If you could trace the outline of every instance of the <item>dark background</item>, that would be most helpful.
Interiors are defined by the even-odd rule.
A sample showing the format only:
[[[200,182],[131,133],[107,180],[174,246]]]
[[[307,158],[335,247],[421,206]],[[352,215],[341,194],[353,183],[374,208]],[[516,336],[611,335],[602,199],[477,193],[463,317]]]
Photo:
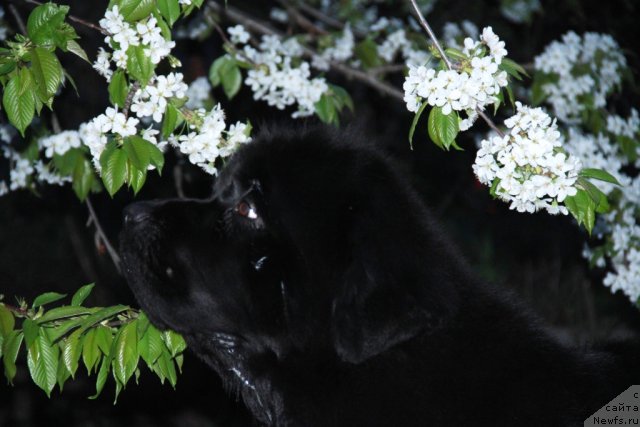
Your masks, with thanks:
[[[524,299],[529,301],[563,339],[581,344],[640,332],[640,314],[623,295],[613,295],[600,283],[605,271],[590,270],[580,254],[587,235],[568,217],[554,217],[544,214],[521,214],[509,211],[506,204],[491,200],[487,190],[475,181],[471,167],[475,154],[472,136],[462,136],[459,142],[467,151],[443,153],[429,142],[424,123],[418,129],[411,152],[406,137],[412,118],[402,103],[382,97],[363,85],[330,74],[328,79],[347,88],[356,102],[356,115],[346,119],[374,143],[384,145],[399,161],[449,234],[481,276],[514,289]],[[88,213],[69,188],[48,187],[38,196],[22,191],[0,198],[0,291],[9,302],[17,295],[29,299],[45,291],[73,292],[82,285],[95,281],[97,286],[87,303],[94,305],[121,303],[136,305],[123,279],[119,276],[102,245],[95,243],[93,227],[86,227]],[[129,384],[116,405],[112,405],[113,386],[110,381],[98,400],[87,400],[93,391],[95,377],[87,379],[82,367],[76,380],[67,382],[63,395],[56,390],[49,400],[31,381],[22,355],[14,387],[7,386],[0,378],[0,426],[111,426],[229,426],[249,424],[248,417],[237,400],[226,396],[217,377],[192,355],[188,354],[176,390],[160,384],[156,377],[144,371],[139,385]],[[510,58],[527,64],[548,43],[572,28],[575,32],[596,31],[612,34],[624,49],[636,79],[638,75],[638,23],[640,5],[634,1],[542,1],[544,11],[529,25],[511,25],[498,14],[498,1],[447,1],[439,1],[428,19],[438,33],[445,22],[469,19],[480,27],[491,24],[498,35],[506,41]],[[63,129],[72,129],[103,111],[108,102],[105,81],[88,66],[71,55],[64,55],[63,64],[79,83],[80,99],[68,87],[55,102]],[[171,154],[163,177],[152,174],[137,199],[176,196],[173,171],[183,174],[185,193],[192,197],[206,196],[212,181],[196,168]],[[230,121],[250,119],[255,127],[276,120],[288,124],[290,112],[281,112],[253,102],[246,87],[233,101],[227,101],[219,90],[214,91],[215,99],[222,101]],[[212,60],[220,54],[220,40],[215,34],[202,43],[182,40],[174,52],[182,61],[187,82],[206,73]],[[116,245],[123,207],[134,198],[122,190],[112,201],[104,192],[91,198],[107,235]],[[108,2],[69,0],[72,14],[97,23]],[[76,25],[83,46],[92,58],[102,42],[102,36]],[[626,114],[630,106],[638,106],[638,92],[631,88],[613,101],[620,114]],[[233,5],[260,16],[267,16],[272,2],[228,1]],[[25,19],[32,7],[15,2]],[[6,19],[16,29],[14,18],[7,13]],[[401,78],[393,83],[401,88]]]

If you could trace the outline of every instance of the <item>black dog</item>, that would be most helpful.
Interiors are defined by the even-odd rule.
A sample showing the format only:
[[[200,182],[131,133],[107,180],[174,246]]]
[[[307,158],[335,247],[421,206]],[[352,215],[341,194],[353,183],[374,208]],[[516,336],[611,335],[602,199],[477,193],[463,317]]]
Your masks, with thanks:
[[[238,390],[257,420],[265,424],[283,426],[541,425],[576,425],[635,382],[640,383],[637,349],[577,351],[557,343],[530,313],[510,297],[475,278],[432,223],[428,211],[385,157],[350,135],[338,135],[318,128],[300,132],[270,131],[236,153],[215,183],[213,199],[204,201],[169,200],[135,203],[127,208],[121,246],[127,279],[139,302],[155,325],[183,333],[191,349],[217,371],[231,390]]]

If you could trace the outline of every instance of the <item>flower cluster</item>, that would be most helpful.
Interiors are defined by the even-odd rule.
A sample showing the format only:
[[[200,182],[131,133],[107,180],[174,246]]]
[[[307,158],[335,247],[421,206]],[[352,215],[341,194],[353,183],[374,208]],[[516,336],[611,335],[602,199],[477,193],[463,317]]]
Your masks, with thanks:
[[[109,44],[114,50],[112,55],[102,48],[93,67],[109,81],[113,71],[110,67],[113,61],[117,68],[123,69],[127,68],[129,46],[143,46],[145,54],[153,64],[158,64],[163,58],[167,57],[175,46],[175,42],[167,40],[163,37],[156,18],[151,16],[142,21],[136,23],[134,27],[126,21],[116,5],[111,9],[106,11],[105,16],[99,22],[100,26],[110,34],[105,39],[105,43]]]
[[[249,135],[250,129],[246,124],[239,122],[232,125],[226,131],[225,116],[220,104],[218,104],[208,112],[202,108],[195,112],[196,116],[190,120],[190,132],[177,137],[172,137],[169,142],[183,153],[188,156],[190,162],[200,167],[209,174],[217,174],[215,163],[216,159],[229,156],[242,144],[249,143],[251,139]]]
[[[45,150],[45,156],[49,158],[53,158],[54,154],[61,155],[65,154],[69,149],[80,147],[81,143],[80,135],[77,131],[69,130],[43,138],[38,141],[40,149]]]
[[[134,95],[131,107],[131,111],[135,113],[138,118],[143,119],[151,116],[156,123],[161,123],[168,101],[172,98],[181,99],[185,98],[188,87],[183,81],[183,74],[172,72],[165,76],[161,75],[157,76],[152,82],[142,89],[139,89]]]
[[[448,22],[443,26],[442,35],[443,43],[450,48],[463,49],[464,38],[469,38],[474,39],[479,37],[479,28],[472,22],[464,19],[461,23]]]
[[[573,32],[568,32],[562,37],[562,41],[554,41],[545,48],[544,52],[535,58],[534,63],[535,70],[545,74],[541,78],[542,90],[558,119],[570,123],[577,123],[583,110],[599,108],[606,106],[606,98],[622,80],[622,71],[627,65],[626,60],[617,42],[609,35],[587,32],[582,37]]]
[[[603,282],[612,292],[623,291],[634,304],[640,297],[640,265],[639,261],[640,247],[640,176],[633,177],[627,174],[629,159],[622,151],[616,140],[622,137],[637,140],[640,136],[640,120],[637,110],[633,109],[627,119],[613,114],[607,118],[606,131],[595,135],[586,134],[575,128],[569,128],[568,135],[565,147],[572,155],[580,159],[585,166],[591,168],[600,168],[608,171],[622,184],[623,188],[606,182],[599,183],[599,187],[613,203],[611,211],[599,217],[594,231],[600,241],[604,243],[595,250],[586,247],[582,254],[593,264],[599,267],[605,267],[607,257],[612,271],[607,272]]]
[[[467,58],[451,70],[437,70],[423,66],[409,66],[409,73],[405,80],[403,87],[405,94],[404,98],[408,110],[414,112],[425,102],[432,106],[441,107],[444,114],[448,114],[453,110],[467,112],[469,119],[464,121],[460,125],[460,130],[466,130],[471,126],[475,117],[474,111],[478,109],[483,110],[487,104],[494,104],[501,89],[508,84],[507,73],[498,68],[506,54],[503,42],[495,35],[490,27],[485,27],[483,31],[479,42],[467,37],[464,41],[464,48],[462,52]]]
[[[577,191],[575,185],[581,164],[579,160],[564,153],[561,147],[562,139],[555,122],[541,108],[533,108],[516,103],[517,113],[504,122],[509,131],[504,137],[495,136],[482,140],[480,150],[478,150],[473,169],[480,182],[494,187],[496,196],[511,203],[510,209],[532,213],[543,208],[552,214],[568,214],[567,209],[559,204],[568,196],[574,196]]]
[[[187,100],[185,106],[190,109],[195,110],[195,109],[204,108],[206,103],[211,100],[211,90],[212,88],[207,77],[202,76],[195,79],[189,86],[186,92]]]
[[[320,77],[312,78],[309,63],[298,59],[303,53],[303,48],[296,39],[291,38],[282,42],[276,35],[264,35],[257,49],[248,44],[242,45],[238,43],[238,56],[256,66],[249,70],[244,83],[252,89],[254,99],[266,101],[270,105],[282,110],[288,106],[297,105],[297,109],[291,116],[295,118],[312,115],[315,110],[315,104],[329,88],[325,79]]]
[[[345,62],[353,56],[355,41],[353,33],[349,25],[346,25],[340,38],[336,38],[333,45],[323,50],[320,54],[313,57],[312,62],[312,66],[321,70],[328,70],[331,61]]]

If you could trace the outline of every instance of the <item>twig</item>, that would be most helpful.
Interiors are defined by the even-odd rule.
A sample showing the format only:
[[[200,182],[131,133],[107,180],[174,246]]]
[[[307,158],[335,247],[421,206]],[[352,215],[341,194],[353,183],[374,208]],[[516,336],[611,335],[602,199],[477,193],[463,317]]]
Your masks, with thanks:
[[[96,232],[100,239],[104,244],[118,272],[121,273],[121,269],[120,267],[121,261],[119,256],[117,252],[112,245],[110,241],[107,237],[98,219],[94,209],[91,201],[88,196],[85,202],[88,209],[90,217],[90,222],[95,226]]]
[[[14,17],[15,20],[22,34],[25,35],[27,34],[27,30],[23,20],[20,15],[16,7],[13,4],[9,4],[9,9]]]
[[[72,15],[66,15],[69,20],[98,31],[107,36],[111,35],[109,32],[97,25]],[[43,3],[39,1],[35,0],[23,0],[25,4],[42,5]]]
[[[125,119],[128,118],[128,114],[132,103],[133,102],[133,98],[138,90],[140,89],[140,83],[136,80],[132,85],[127,95],[123,108],[123,113],[125,117]]]
[[[278,3],[284,7],[291,18],[303,29],[312,34],[323,35],[329,34],[329,32],[315,25],[310,21],[303,15],[292,5],[286,0],[277,0]]]
[[[333,18],[310,6],[304,1],[297,2],[297,7],[303,12],[309,15],[317,20],[337,29],[345,29],[345,24],[338,20]],[[351,30],[357,37],[361,38],[365,38],[369,35],[367,33],[352,27]]]
[[[440,55],[442,60],[446,63],[447,69],[451,70],[454,68],[444,51],[444,50],[438,40],[419,8],[415,0],[410,0],[411,3],[420,23],[427,33],[434,44]],[[503,131],[498,128],[495,124],[480,108],[476,108],[476,111],[481,118],[488,124],[490,128],[494,130],[499,136],[504,137],[505,135]]]
[[[368,69],[368,72],[373,75],[376,76],[383,74],[398,72],[404,71],[407,65],[403,64],[387,64]]]
[[[392,86],[379,80],[374,76],[341,63],[333,61],[329,63],[332,69],[342,74],[349,79],[353,79],[358,80],[368,85],[383,94],[399,100],[403,100],[403,93],[399,90]],[[262,34],[283,36],[281,33],[270,26],[246,15],[246,14],[231,6],[225,8],[213,1],[209,1],[208,6],[215,12],[223,15],[233,22],[241,24],[251,31]],[[312,56],[318,54],[310,48],[304,48],[306,56]]]
[[[2,302],[2,303],[6,309],[7,308],[10,311],[15,313],[21,316],[26,316],[28,315],[28,311],[29,310],[18,307],[13,306]]]

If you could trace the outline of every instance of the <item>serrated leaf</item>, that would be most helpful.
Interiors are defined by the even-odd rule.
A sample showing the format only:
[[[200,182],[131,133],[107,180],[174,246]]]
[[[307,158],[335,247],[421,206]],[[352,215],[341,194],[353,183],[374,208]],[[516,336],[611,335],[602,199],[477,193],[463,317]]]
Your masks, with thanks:
[[[30,39],[37,45],[46,45],[55,44],[54,36],[54,32],[60,29],[69,10],[69,6],[60,6],[54,3],[50,2],[41,5],[32,10],[28,18],[27,25],[27,33]]]
[[[140,191],[146,181],[147,175],[147,169],[141,170],[139,169],[129,161],[127,163],[127,181],[129,185],[133,190],[135,196]]]
[[[35,92],[30,74],[27,69],[23,69],[20,73],[15,73],[4,88],[3,101],[3,106],[9,120],[19,131],[24,138],[24,131],[33,119],[35,106]]]
[[[120,12],[126,20],[130,22],[134,22],[142,19],[150,15],[155,7],[155,0],[122,0],[120,3]]]
[[[82,356],[83,362],[89,375],[92,371],[97,368],[97,365],[101,356],[101,354],[96,338],[96,329],[89,329],[84,336],[82,348]]]
[[[150,325],[150,321],[149,321],[147,316],[142,312],[140,312],[138,317],[137,320],[137,335],[139,339],[141,339]]]
[[[91,293],[96,283],[91,283],[81,287],[81,288],[76,291],[72,297],[71,306],[80,306],[86,299]]]
[[[178,0],[157,0],[157,5],[158,9],[162,15],[166,20],[171,27],[179,17],[180,13],[180,6]]]
[[[591,168],[582,169],[579,173],[579,176],[587,178],[595,179],[607,182],[621,186],[620,182],[612,175],[604,170],[600,169]]]
[[[74,40],[69,40],[67,43],[67,50],[72,53],[79,57],[88,63],[91,64],[91,62],[88,57],[84,49]]]
[[[114,144],[106,148],[101,155],[100,159],[102,179],[104,185],[108,192],[112,197],[122,186],[125,182],[127,170],[126,171],[127,157],[126,152],[118,147]]]
[[[34,309],[47,304],[57,301],[66,297],[66,294],[62,294],[55,292],[48,292],[43,294],[42,294],[35,298],[32,305]]]
[[[78,318],[71,319],[64,322],[58,326],[49,330],[49,336],[52,342],[57,342],[63,337],[70,331],[80,326],[80,325],[87,317],[80,317]],[[91,308],[92,312],[96,310]]]
[[[584,225],[590,235],[595,223],[595,216],[596,204],[585,190],[578,190],[575,196],[570,196],[565,198],[564,203],[567,208],[574,218],[575,218],[579,225],[584,224]]]
[[[175,332],[170,330],[163,331],[163,339],[166,345],[169,350],[172,357],[174,357],[178,354],[183,352],[186,348],[186,343],[183,337],[179,334]]]
[[[163,349],[165,345],[160,331],[152,325],[150,325],[138,343],[139,352],[141,357],[147,364],[150,368],[155,363],[162,353]]]
[[[154,72],[154,66],[149,56],[145,52],[145,48],[142,46],[130,46],[126,52],[128,57],[127,62],[127,70],[131,76],[132,76],[141,83],[142,87],[145,87],[150,79]]]
[[[124,70],[119,69],[114,72],[109,83],[108,89],[110,101],[112,104],[122,108],[125,105],[129,89],[127,80],[125,74]]]
[[[74,378],[79,364],[79,360],[82,353],[83,344],[82,337],[78,330],[70,335],[62,342],[63,348],[63,355],[62,359],[64,364],[70,375]]]
[[[63,392],[64,383],[70,378],[71,374],[67,369],[62,359],[61,351],[59,351],[60,357],[58,364],[56,376],[56,381],[59,387],[60,392]]]
[[[177,375],[174,363],[169,352],[165,349],[154,365],[154,371],[157,370],[157,374],[162,378],[168,379],[171,385],[175,388],[177,380]]]
[[[239,68],[232,59],[224,63],[221,67],[219,71],[220,80],[224,91],[228,99],[232,99],[236,95],[240,89],[242,81],[242,76]]]
[[[80,201],[84,201],[93,188],[96,181],[96,177],[92,166],[88,160],[81,155],[77,160],[72,176],[73,190]]]
[[[98,347],[105,356],[109,354],[112,345],[113,339],[113,334],[111,328],[106,326],[100,326],[95,329],[96,331],[95,340]]]
[[[441,141],[440,136],[438,130],[438,119],[436,110],[437,106],[431,109],[428,119],[428,132],[429,136],[434,144],[440,148],[444,148],[443,142]]]
[[[176,128],[178,121],[179,113],[178,109],[174,107],[170,102],[166,107],[161,130],[161,134],[164,139],[168,138]]]
[[[416,113],[412,122],[409,133],[409,136],[408,136],[411,148],[413,149],[413,143],[412,143],[415,130],[419,120],[425,109],[428,104],[424,101]]]
[[[115,345],[114,371],[114,375],[122,385],[124,387],[134,372],[138,364],[139,354],[137,347],[137,329],[136,321],[133,321],[122,327],[121,332]]]
[[[3,337],[7,337],[13,330],[15,326],[15,319],[12,313],[4,304],[0,303],[0,333]]]
[[[96,394],[90,397],[91,400],[96,399],[100,394],[103,389],[110,370],[111,368],[115,353],[115,345],[122,330],[121,328],[116,334],[111,347],[108,354],[103,357],[101,365],[96,378]]]
[[[32,64],[31,70],[39,92],[44,95],[43,102],[45,102],[55,94],[62,80],[62,67],[55,54],[44,48],[37,47],[31,52]]]
[[[316,115],[325,123],[334,123],[337,118],[337,114],[334,103],[331,100],[329,95],[323,94],[320,99],[320,100],[316,102],[314,106]]]
[[[24,333],[24,336],[27,348],[31,346],[35,341],[39,334],[40,328],[38,324],[33,320],[28,318],[23,321],[22,325],[22,329]]]
[[[137,169],[146,171],[151,161],[151,147],[155,147],[153,144],[136,135],[125,138],[123,145],[123,149],[127,154],[128,159]]]
[[[15,363],[20,347],[23,341],[23,331],[15,330],[8,334],[4,339],[3,346],[3,357],[2,359],[4,367],[5,376],[7,379],[8,383],[12,384],[13,378],[15,377],[17,369]]]
[[[96,324],[108,319],[112,318],[112,317],[129,309],[129,306],[120,305],[103,308],[84,319],[80,326],[80,330],[83,332],[87,330]]]
[[[58,320],[76,316],[85,315],[92,313],[92,309],[83,307],[73,306],[61,306],[48,311],[42,316],[35,321],[41,325],[45,323]]]
[[[44,330],[40,328],[40,333],[28,349],[27,358],[27,363],[32,380],[49,396],[57,381],[57,377],[59,358],[59,350],[58,346],[50,342]]]

